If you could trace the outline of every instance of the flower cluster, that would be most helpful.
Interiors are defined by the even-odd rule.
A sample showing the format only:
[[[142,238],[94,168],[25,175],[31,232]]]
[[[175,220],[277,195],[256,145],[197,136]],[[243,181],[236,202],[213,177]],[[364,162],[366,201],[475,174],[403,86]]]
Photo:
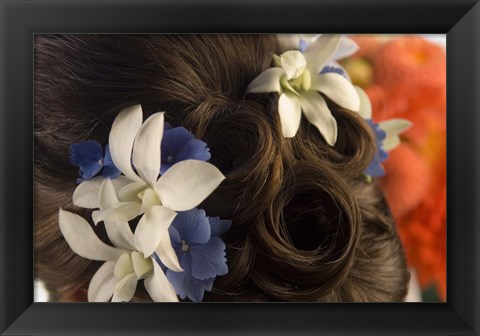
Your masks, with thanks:
[[[398,135],[410,127],[412,123],[403,119],[397,119],[376,123],[372,119],[372,110],[370,100],[362,89],[352,84],[347,72],[337,61],[353,54],[358,50],[358,45],[352,40],[340,35],[278,35],[278,42],[284,53],[273,56],[274,67],[268,69],[262,73],[251,82],[246,91],[253,93],[261,93],[276,92],[280,94],[278,102],[278,110],[284,137],[290,138],[295,136],[300,125],[302,113],[311,124],[315,126],[329,145],[334,146],[337,140],[338,133],[336,121],[326,103],[324,96],[328,98],[341,107],[357,112],[365,118],[375,135],[377,150],[371,163],[364,173],[368,178],[384,176],[384,169],[382,163],[388,156],[388,151],[398,146],[400,140]]]
[[[195,208],[215,190],[225,177],[216,167],[207,162],[210,158],[209,150],[205,143],[194,138],[192,134],[182,127],[164,129],[164,112],[155,113],[143,122],[143,114],[140,104],[120,111],[112,126],[104,157],[100,143],[89,141],[72,145],[70,156],[72,163],[80,168],[81,181],[73,195],[73,205],[93,210],[92,219],[96,225],[102,221],[113,247],[103,243],[86,220],[78,215],[59,209],[59,223],[62,234],[73,251],[82,257],[93,260],[105,261],[92,278],[88,291],[88,301],[130,301],[134,296],[138,281],[143,280],[145,288],[154,301],[178,301],[178,296],[201,302],[205,290],[211,290],[214,278],[227,273],[224,243],[218,236],[226,232],[230,225],[230,221],[207,217],[204,211]],[[138,218],[138,223],[133,233],[129,222]],[[102,176],[96,176],[103,169]]]
[[[307,40],[300,40],[299,50],[287,50],[281,56],[273,55],[274,67],[267,69],[252,81],[246,91],[253,93],[262,93],[275,92],[279,93],[278,109],[284,137],[290,138],[295,136],[300,125],[302,113],[311,124],[315,126],[329,145],[334,146],[337,139],[337,124],[326,102],[324,95],[341,107],[354,111],[358,111],[360,102],[357,92],[344,71],[335,61],[356,52],[355,44],[338,35],[321,35],[308,45]],[[285,37],[282,40],[284,45],[291,45]]]

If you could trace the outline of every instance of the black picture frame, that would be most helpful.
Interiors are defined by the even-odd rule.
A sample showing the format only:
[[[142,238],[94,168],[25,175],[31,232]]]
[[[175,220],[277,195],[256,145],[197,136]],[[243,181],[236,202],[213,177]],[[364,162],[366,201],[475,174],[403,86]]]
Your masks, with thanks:
[[[480,3],[471,0],[401,1],[356,0],[326,1],[188,1],[39,1],[1,0],[0,143],[0,237],[1,245],[0,268],[0,334],[5,335],[135,335],[167,334],[172,335],[328,335],[404,335],[480,335],[479,247],[480,101]],[[447,33],[447,190],[447,263],[448,271],[447,303],[357,304],[302,304],[298,303],[200,304],[129,304],[33,303],[33,34],[38,33],[210,33],[214,32],[231,33]]]

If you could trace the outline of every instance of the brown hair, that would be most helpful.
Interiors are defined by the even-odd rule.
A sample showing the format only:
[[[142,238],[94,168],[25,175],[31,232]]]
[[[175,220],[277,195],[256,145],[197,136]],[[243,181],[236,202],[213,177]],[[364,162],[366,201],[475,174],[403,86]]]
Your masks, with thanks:
[[[75,207],[70,203],[78,172],[68,159],[69,145],[88,139],[95,139],[105,145],[113,119],[120,110],[131,105],[141,104],[146,115],[159,111],[167,111],[166,118],[171,124],[184,126],[209,145],[212,156],[211,161],[227,178],[214,193],[201,204],[208,214],[232,220],[232,227],[223,238],[226,242],[229,273],[215,281],[212,292],[206,293],[204,301],[403,301],[409,277],[402,248],[382,194],[377,183],[367,183],[362,175],[375,153],[374,135],[364,120],[356,114],[342,109],[328,101],[339,126],[338,141],[334,148],[327,145],[315,127],[303,120],[297,135],[292,139],[283,138],[277,108],[278,94],[246,94],[246,87],[257,75],[270,66],[273,53],[279,53],[275,36],[221,35],[36,35],[35,40],[35,273],[58,298],[84,299],[85,288],[100,263],[81,258],[69,249],[58,228],[58,208],[63,207],[89,218],[87,211]],[[100,224],[94,228],[103,239],[109,242]]]

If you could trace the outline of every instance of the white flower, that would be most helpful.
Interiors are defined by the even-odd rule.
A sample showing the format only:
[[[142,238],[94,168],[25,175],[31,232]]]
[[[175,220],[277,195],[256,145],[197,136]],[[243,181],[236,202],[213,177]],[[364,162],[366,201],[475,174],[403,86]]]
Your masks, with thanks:
[[[412,126],[411,122],[405,119],[399,118],[380,121],[377,125],[386,133],[386,137],[382,144],[382,148],[386,151],[390,151],[394,149],[400,145],[400,139],[399,135],[408,129]],[[372,108],[370,100],[368,96],[362,88],[355,86],[360,99],[360,104],[359,113],[364,119],[371,120],[372,118]]]
[[[185,211],[194,208],[213,192],[225,177],[216,167],[209,163],[196,160],[185,160],[174,165],[163,175],[159,177],[161,153],[161,143],[164,126],[164,113],[155,113],[142,124],[143,116],[141,106],[137,105],[121,111],[114,121],[109,137],[109,146],[112,159],[116,166],[125,176],[120,176],[112,181],[112,187],[118,200],[105,206],[105,193],[101,193],[102,176],[81,183],[74,192],[73,203],[83,208],[100,209],[93,212],[92,217],[95,223],[105,221],[106,226],[113,226],[118,223],[127,222],[145,213],[148,220],[141,219],[135,231],[136,246],[140,246],[145,258],[150,257],[155,251],[166,267],[176,271],[182,271],[165,228],[163,235],[151,235],[151,226],[158,225],[168,228],[177,211]]]
[[[247,89],[248,92],[259,93],[276,92],[280,93],[278,110],[280,115],[283,134],[286,137],[294,137],[299,128],[302,112],[310,123],[318,129],[328,144],[332,146],[337,142],[337,124],[321,93],[340,106],[349,110],[358,111],[360,102],[356,90],[348,79],[339,74],[330,72],[320,74],[323,67],[332,61],[340,42],[340,35],[322,35],[312,43],[303,53],[297,50],[288,50],[280,56],[274,55],[274,62],[276,66],[265,71],[252,81]]]
[[[107,235],[115,247],[109,246],[101,241],[85,219],[75,214],[59,209],[59,224],[62,234],[72,250],[84,258],[106,262],[97,271],[90,282],[88,290],[88,300],[95,302],[105,302],[111,300],[115,302],[131,300],[135,293],[138,281],[144,279],[144,286],[154,301],[178,301],[174,288],[167,279],[163,271],[155,260],[151,257],[146,257],[145,248],[152,239],[148,237],[158,237],[171,243],[166,230],[177,213],[158,206],[153,208],[140,219],[135,235],[131,231],[128,222],[119,222],[113,223],[105,221]],[[102,182],[100,190],[102,202],[102,208],[108,208],[118,201],[112,180],[106,179]]]

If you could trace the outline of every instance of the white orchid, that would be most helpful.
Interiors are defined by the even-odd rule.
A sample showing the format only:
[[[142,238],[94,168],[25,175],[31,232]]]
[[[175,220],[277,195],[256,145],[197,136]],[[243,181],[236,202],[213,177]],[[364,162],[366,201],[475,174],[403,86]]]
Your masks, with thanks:
[[[408,129],[412,126],[411,122],[405,119],[400,118],[391,119],[382,121],[378,123],[379,128],[386,133],[386,137],[382,144],[382,148],[386,151],[390,151],[394,149],[400,145],[400,139],[399,135]],[[372,120],[372,108],[370,100],[368,96],[362,88],[355,86],[360,99],[360,106],[359,113],[364,119],[368,120]]]
[[[261,93],[276,92],[280,94],[278,108],[284,137],[294,137],[298,130],[300,124],[302,112],[310,123],[318,129],[328,144],[332,146],[337,142],[337,124],[322,94],[326,96],[341,107],[358,112],[360,102],[357,92],[349,80],[340,74],[331,72],[320,73],[324,66],[330,61],[337,50],[340,42],[340,35],[322,35],[312,43],[303,53],[297,50],[288,50],[280,56],[274,55],[275,67],[267,69],[251,82],[246,91],[253,93]]]
[[[216,167],[209,163],[196,160],[187,160],[176,163],[159,178],[161,159],[161,144],[164,127],[164,113],[160,112],[152,115],[142,125],[143,113],[140,104],[121,111],[114,121],[109,137],[109,142],[111,157],[117,168],[124,174],[113,180],[111,184],[117,198],[117,202],[105,202],[106,195],[101,188],[104,178],[98,177],[82,182],[76,189],[73,196],[73,204],[84,208],[98,209],[91,214],[95,224],[103,220],[107,228],[113,229],[117,223],[125,223],[143,214],[147,216],[141,219],[135,231],[135,243],[146,258],[156,252],[161,261],[169,268],[175,271],[182,271],[171,244],[167,229],[178,211],[190,210],[200,204],[221,182],[225,177]],[[152,231],[157,234],[151,236]]]
[[[134,297],[138,281],[144,279],[144,286],[154,301],[178,301],[174,288],[167,279],[163,271],[151,255],[150,251],[146,251],[151,244],[156,244],[157,238],[164,239],[168,238],[166,230],[177,213],[165,211],[163,207],[154,207],[141,218],[134,235],[130,228],[128,222],[105,222],[107,234],[114,247],[108,245],[102,242],[85,219],[73,213],[59,209],[59,224],[62,234],[72,250],[84,258],[106,262],[97,271],[91,280],[88,290],[88,300],[92,302],[105,302],[110,300],[114,302],[129,301]],[[102,208],[108,208],[118,202],[114,185],[110,179],[105,179],[102,183],[100,188]],[[164,219],[158,222],[158,218]]]

